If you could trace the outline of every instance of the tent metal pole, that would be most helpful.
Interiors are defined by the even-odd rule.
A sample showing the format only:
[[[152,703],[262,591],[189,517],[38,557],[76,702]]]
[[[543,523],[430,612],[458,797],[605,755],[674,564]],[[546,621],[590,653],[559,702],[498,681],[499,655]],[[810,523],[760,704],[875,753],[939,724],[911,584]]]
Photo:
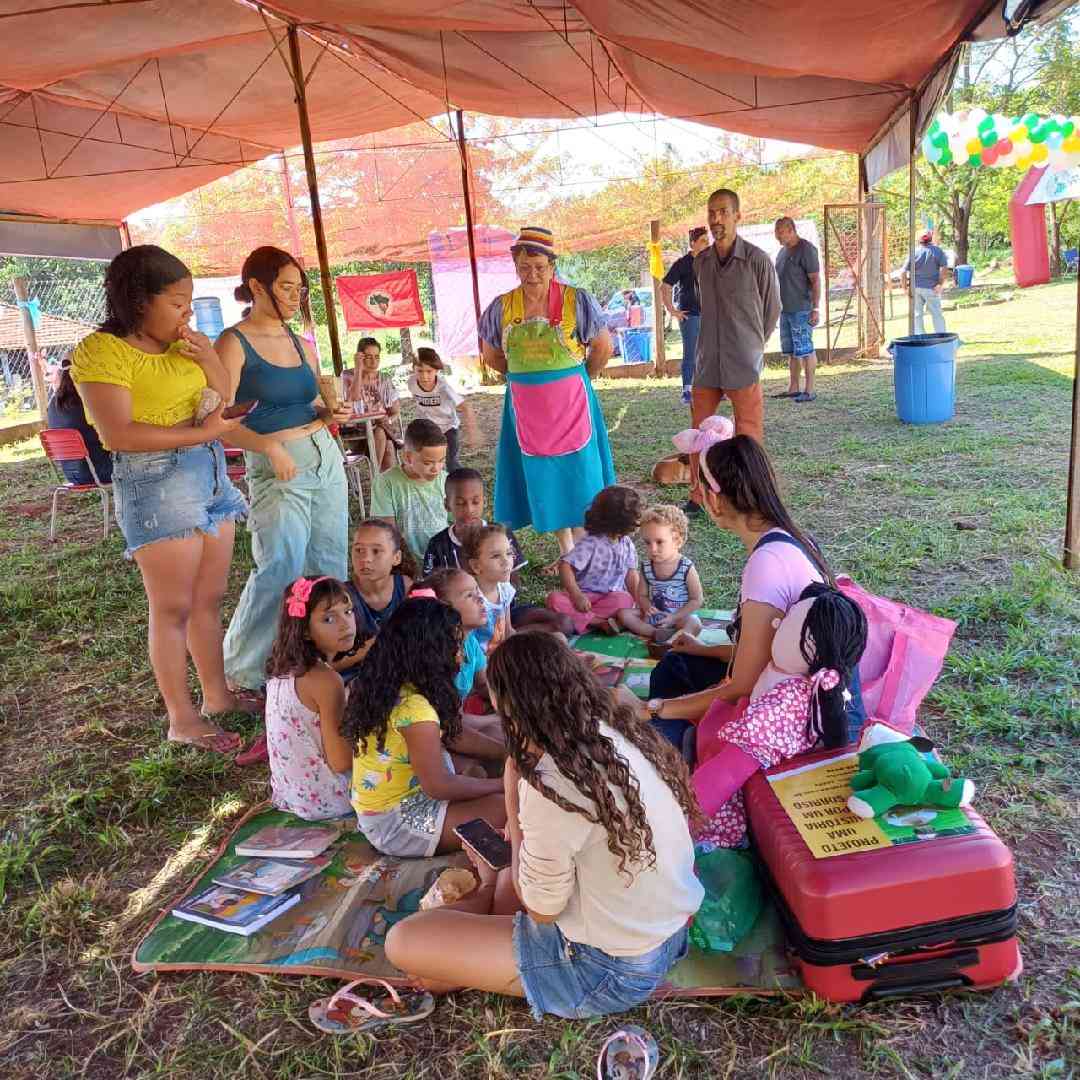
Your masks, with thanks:
[[[667,373],[666,358],[664,336],[664,310],[661,297],[661,282],[655,278],[651,278],[653,297],[654,325],[654,346],[655,360],[653,373],[657,377],[664,377]],[[651,219],[650,224],[650,242],[657,245],[661,238],[659,219]]]
[[[289,46],[297,109],[310,197],[312,221],[315,237],[334,372],[340,378],[343,368],[333,286],[329,265],[311,136],[311,131],[306,99],[306,87],[299,45],[299,32],[296,24],[290,24],[288,30]]]
[[[1076,342],[1074,360],[1074,376],[1069,474],[1067,500],[1066,531],[1063,562],[1066,569],[1080,570],[1080,272],[1077,277],[1077,313]]]
[[[915,292],[914,257],[916,226],[916,171],[915,160],[916,154],[919,106],[920,98],[917,91],[912,95],[909,111],[909,155],[908,200],[909,278],[908,297],[909,306],[908,319],[908,336],[915,334]]]
[[[39,348],[33,321],[28,305],[30,298],[27,277],[16,277],[13,281],[15,295],[19,304],[33,390],[42,422],[47,424],[47,392],[45,387],[41,361],[44,357]]]
[[[487,380],[483,357],[482,343],[479,334],[479,326],[482,314],[479,287],[478,272],[469,176],[468,154],[464,131],[463,110],[457,109],[456,116],[457,139],[459,151],[466,223],[468,249],[477,332],[477,350],[481,360],[481,372]]]

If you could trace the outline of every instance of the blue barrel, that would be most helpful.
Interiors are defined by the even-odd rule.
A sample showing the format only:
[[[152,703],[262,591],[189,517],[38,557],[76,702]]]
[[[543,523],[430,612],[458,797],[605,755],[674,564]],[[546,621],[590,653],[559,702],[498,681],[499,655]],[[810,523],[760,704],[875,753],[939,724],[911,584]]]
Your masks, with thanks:
[[[216,297],[205,297],[192,300],[196,329],[214,341],[223,332],[224,324],[220,299]]]
[[[957,289],[963,289],[970,288],[973,282],[973,266],[965,264],[959,264],[954,269],[955,280]]]
[[[926,424],[943,422],[953,418],[955,401],[955,361],[959,338],[953,333],[915,335],[896,339],[887,347],[894,360],[894,382],[896,413],[901,422],[913,424]]]
[[[644,363],[651,362],[653,358],[653,329],[648,327],[621,329],[620,334],[620,349],[624,364]]]

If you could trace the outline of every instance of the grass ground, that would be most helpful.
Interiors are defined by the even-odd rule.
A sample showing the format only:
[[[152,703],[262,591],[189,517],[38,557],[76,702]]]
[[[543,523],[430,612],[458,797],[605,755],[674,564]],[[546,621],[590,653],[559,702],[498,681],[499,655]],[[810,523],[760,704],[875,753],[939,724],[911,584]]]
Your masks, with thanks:
[[[659,1077],[1068,1077],[1080,1074],[1080,854],[1078,850],[1080,610],[1078,580],[1060,569],[1070,404],[1075,285],[1029,290],[1010,303],[949,316],[962,338],[957,417],[947,425],[912,429],[895,421],[887,364],[832,368],[822,375],[815,405],[768,402],[767,439],[797,518],[818,536],[831,560],[874,591],[913,602],[958,620],[956,643],[922,716],[952,762],[978,782],[977,805],[1016,852],[1025,972],[1019,986],[987,994],[838,1007],[810,999],[739,999],[656,1004],[629,1017],[657,1035],[665,1062]],[[47,545],[47,467],[33,443],[4,448],[0,466],[0,986],[6,1019],[0,1027],[0,1074],[8,1078],[124,1077],[415,1078],[588,1077],[610,1022],[536,1024],[518,1003],[466,993],[440,1003],[431,1023],[374,1040],[318,1038],[306,1024],[306,1005],[326,987],[316,980],[222,975],[134,976],[127,957],[150,920],[201,867],[239,816],[268,792],[264,770],[240,770],[195,751],[162,745],[162,711],[145,656],[145,600],[116,531],[101,543],[96,503],[66,512],[62,543]],[[673,380],[599,383],[621,479],[667,500],[682,500],[682,490],[652,491],[648,469],[685,421]],[[733,540],[696,521],[691,546],[712,602],[723,607],[733,597],[742,558]],[[234,603],[251,560],[245,536],[237,545],[228,604]],[[489,438],[498,426],[499,394],[476,397]],[[553,551],[550,544],[525,534],[534,567]],[[783,374],[769,371],[766,392],[781,389]],[[490,450],[470,459],[490,471]]]

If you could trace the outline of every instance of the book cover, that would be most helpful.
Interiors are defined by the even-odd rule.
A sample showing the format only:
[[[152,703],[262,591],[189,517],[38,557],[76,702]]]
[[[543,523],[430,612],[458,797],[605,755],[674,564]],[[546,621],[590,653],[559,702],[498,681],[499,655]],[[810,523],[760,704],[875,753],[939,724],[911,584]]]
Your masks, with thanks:
[[[330,864],[332,857],[323,855],[309,861],[297,862],[288,862],[262,858],[251,858],[213,879],[216,884],[226,888],[243,890],[268,896],[276,896],[318,874]]]
[[[214,885],[182,903],[171,911],[179,919],[194,922],[227,932],[248,937],[300,901],[298,892],[276,896],[266,896],[237,889]]]
[[[318,856],[338,838],[339,830],[315,827],[306,828],[274,827],[265,827],[235,846],[235,855],[271,858],[309,859]]]

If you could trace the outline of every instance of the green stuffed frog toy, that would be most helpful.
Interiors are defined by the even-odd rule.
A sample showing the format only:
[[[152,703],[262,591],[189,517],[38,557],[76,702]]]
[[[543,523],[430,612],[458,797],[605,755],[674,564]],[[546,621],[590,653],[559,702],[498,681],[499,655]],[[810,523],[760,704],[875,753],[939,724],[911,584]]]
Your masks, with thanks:
[[[859,744],[858,769],[851,779],[852,794],[847,801],[848,809],[861,818],[874,818],[898,806],[929,806],[944,809],[967,807],[971,802],[976,788],[970,779],[952,777],[949,769],[939,762],[925,759],[922,754],[934,747],[928,739],[907,736],[882,723],[875,723],[868,727]]]

